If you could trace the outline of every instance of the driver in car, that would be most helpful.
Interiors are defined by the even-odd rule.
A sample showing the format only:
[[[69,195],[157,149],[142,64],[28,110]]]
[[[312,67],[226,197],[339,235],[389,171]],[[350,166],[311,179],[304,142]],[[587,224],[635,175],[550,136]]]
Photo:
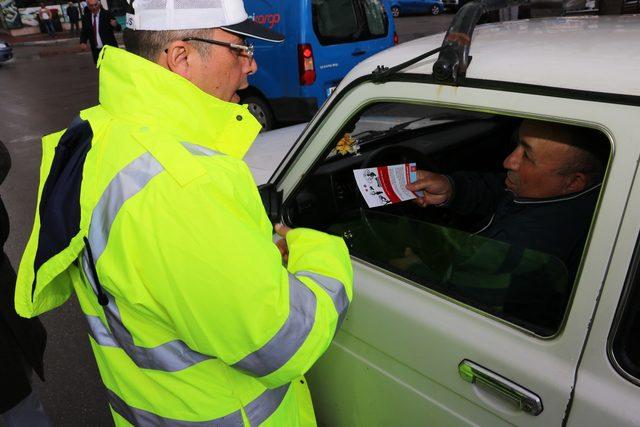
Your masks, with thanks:
[[[447,208],[461,214],[485,214],[489,221],[476,233],[481,236],[505,242],[516,247],[532,249],[555,256],[566,265],[569,276],[569,284],[573,282],[597,199],[607,157],[609,142],[605,135],[596,130],[563,124],[524,119],[518,130],[518,145],[503,163],[506,173],[457,172],[449,175],[445,175],[423,170],[417,171],[417,180],[406,187],[413,192],[423,191],[423,196],[417,198],[417,204],[423,207],[430,205]]]

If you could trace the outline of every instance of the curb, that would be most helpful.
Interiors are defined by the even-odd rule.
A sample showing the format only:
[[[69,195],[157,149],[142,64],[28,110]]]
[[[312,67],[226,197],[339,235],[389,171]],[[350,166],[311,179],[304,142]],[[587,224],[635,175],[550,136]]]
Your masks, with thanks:
[[[37,46],[54,45],[68,42],[69,41],[77,39],[75,37],[73,38],[58,39],[50,40],[28,41],[12,43],[12,46]]]
[[[11,42],[11,46],[43,46],[60,44],[75,40],[79,42],[79,37],[69,37],[67,38],[58,38],[51,40],[39,40],[33,41]],[[119,43],[119,47],[121,47],[122,43],[120,39],[117,35],[116,38]]]

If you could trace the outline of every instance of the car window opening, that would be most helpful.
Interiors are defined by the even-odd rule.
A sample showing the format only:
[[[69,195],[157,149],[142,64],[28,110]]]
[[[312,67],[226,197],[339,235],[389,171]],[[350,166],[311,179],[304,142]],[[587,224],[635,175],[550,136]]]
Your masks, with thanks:
[[[413,104],[379,103],[367,107],[339,131],[327,150],[326,157],[285,205],[285,214],[293,226],[316,228],[343,237],[353,255],[450,297],[543,336],[552,336],[559,331],[567,308],[601,186],[602,177],[609,157],[610,143],[601,132],[591,129],[484,113]],[[412,200],[374,208],[367,207],[352,170],[416,162],[417,168],[447,178],[453,185],[453,194],[446,203],[421,207]],[[526,154],[535,156],[537,163],[527,162],[518,140],[530,148]]]

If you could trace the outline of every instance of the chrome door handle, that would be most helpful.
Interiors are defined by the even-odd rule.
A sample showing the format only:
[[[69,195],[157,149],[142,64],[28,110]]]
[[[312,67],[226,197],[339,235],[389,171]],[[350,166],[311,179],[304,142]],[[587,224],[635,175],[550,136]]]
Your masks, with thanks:
[[[503,397],[528,414],[535,416],[540,414],[543,410],[542,402],[539,396],[532,392],[505,378],[475,363],[465,359],[458,366],[460,376],[466,381],[488,389]]]

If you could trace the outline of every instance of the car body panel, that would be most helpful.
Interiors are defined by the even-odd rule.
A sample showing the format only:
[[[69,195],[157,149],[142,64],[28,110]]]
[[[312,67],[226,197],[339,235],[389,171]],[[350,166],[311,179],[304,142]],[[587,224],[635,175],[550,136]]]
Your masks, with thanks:
[[[472,59],[466,74],[467,78],[555,87],[587,91],[640,96],[640,81],[637,77],[640,51],[640,17],[636,15],[618,16],[584,16],[523,20],[481,25],[476,28],[470,50]],[[364,61],[343,80],[341,87],[361,76],[370,74],[379,65],[390,67],[401,63],[442,45],[444,34],[438,34],[404,43]],[[431,74],[437,54],[401,71],[404,73]]]
[[[619,300],[624,291],[637,237],[640,235],[640,181],[636,175],[623,222],[618,235],[618,241],[612,257],[604,288],[607,291],[602,293],[577,378],[573,402],[567,426],[603,425],[622,426],[638,425],[640,421],[639,406],[640,380],[630,381],[612,366],[617,362],[611,352],[611,344],[612,334],[616,332],[615,316],[620,307]]]
[[[304,123],[266,132],[259,134],[258,136],[243,159],[249,167],[257,185],[261,185],[267,182],[281,161],[293,146],[296,140],[308,124]]]

